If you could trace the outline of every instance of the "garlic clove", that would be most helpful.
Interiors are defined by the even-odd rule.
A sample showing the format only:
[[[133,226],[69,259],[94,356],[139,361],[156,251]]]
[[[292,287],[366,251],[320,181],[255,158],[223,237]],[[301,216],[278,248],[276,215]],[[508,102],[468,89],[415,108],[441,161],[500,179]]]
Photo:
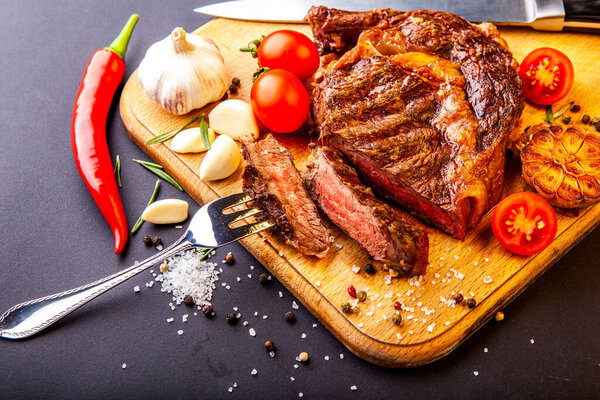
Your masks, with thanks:
[[[182,115],[222,98],[229,86],[229,79],[223,56],[214,42],[210,39],[192,34],[188,34],[181,28],[175,28],[169,36],[164,39],[153,44],[147,51],[138,69],[138,80],[150,100],[172,114]]]
[[[259,129],[251,105],[239,99],[230,99],[220,103],[208,114],[209,125],[216,133],[226,135],[235,140],[239,140],[242,136],[246,136],[255,139],[259,137]]]
[[[182,222],[188,217],[188,203],[185,201],[177,199],[163,199],[155,202],[149,205],[144,211],[140,217],[144,220],[156,224],[168,224]]]
[[[241,155],[237,144],[233,139],[226,135],[220,135],[214,142],[206,154],[200,168],[200,178],[204,181],[218,180],[226,178],[236,171],[241,161]]]
[[[192,127],[184,130],[177,134],[172,140],[170,147],[173,151],[180,153],[195,153],[207,151],[201,134],[200,127]],[[209,128],[208,131],[208,138],[211,145],[215,140],[215,132]]]

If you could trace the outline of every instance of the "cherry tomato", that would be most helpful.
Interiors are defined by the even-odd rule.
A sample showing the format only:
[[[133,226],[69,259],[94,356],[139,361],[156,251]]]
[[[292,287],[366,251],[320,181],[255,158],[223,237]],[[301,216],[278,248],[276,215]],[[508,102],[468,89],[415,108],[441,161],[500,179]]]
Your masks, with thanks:
[[[555,49],[546,47],[537,49],[528,54],[520,65],[519,74],[523,82],[523,89],[525,97],[536,104],[545,105],[553,104],[566,97],[573,85],[574,77],[574,70],[570,59],[563,53]]]
[[[287,71],[279,69],[264,72],[254,83],[251,90],[251,102],[254,113],[263,125],[273,132],[282,133],[287,133],[292,132],[300,128],[308,118],[310,103],[307,92],[302,83],[295,75]]]
[[[271,69],[282,69],[290,72],[295,75],[302,81],[313,75],[319,66],[320,61],[317,48],[313,41],[303,34],[299,32],[291,30],[280,30],[272,33],[262,39],[258,48],[257,53],[258,61],[261,67],[267,67]]]
[[[550,245],[556,236],[557,228],[557,219],[553,209],[548,202],[536,194],[529,192],[518,192],[507,197],[497,205],[492,218],[492,227],[495,237],[505,248],[513,253],[521,255],[529,255],[538,253]]]

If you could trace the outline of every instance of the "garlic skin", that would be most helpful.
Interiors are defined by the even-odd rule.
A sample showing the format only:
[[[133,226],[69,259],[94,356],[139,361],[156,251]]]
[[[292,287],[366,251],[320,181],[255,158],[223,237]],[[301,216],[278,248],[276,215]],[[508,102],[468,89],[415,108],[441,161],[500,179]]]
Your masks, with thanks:
[[[188,215],[188,203],[185,201],[177,199],[163,199],[155,202],[149,205],[144,211],[140,217],[144,220],[156,224],[170,224],[184,221]]]
[[[208,115],[209,125],[215,132],[226,135],[235,140],[239,140],[244,136],[254,139],[257,139],[259,135],[259,129],[251,105],[239,99],[230,99],[219,103]]]
[[[214,142],[209,150],[206,154],[200,168],[200,179],[204,181],[220,180],[228,177],[236,171],[241,161],[241,155],[237,144],[233,139],[226,135],[220,135]]]
[[[207,151],[201,134],[200,127],[194,127],[183,130],[172,139],[170,149],[178,153],[197,153]],[[208,131],[208,138],[211,145],[215,140],[215,132],[209,128]]]
[[[229,80],[223,57],[218,48],[213,41],[207,38],[195,35],[187,35],[183,29],[179,27],[174,29],[168,37],[150,46],[138,68],[138,81],[150,99],[172,114],[181,115],[220,99],[227,92]]]

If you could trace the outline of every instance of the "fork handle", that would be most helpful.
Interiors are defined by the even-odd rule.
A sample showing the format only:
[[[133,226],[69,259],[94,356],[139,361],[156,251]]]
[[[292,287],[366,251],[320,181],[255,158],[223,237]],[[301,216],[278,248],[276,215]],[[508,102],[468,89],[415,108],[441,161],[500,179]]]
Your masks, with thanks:
[[[166,259],[183,251],[194,247],[190,242],[181,238],[171,246],[139,263],[121,271],[99,280],[70,290],[18,304],[6,311],[0,318],[0,337],[11,339],[21,339],[34,335],[95,298],[145,270],[159,261]]]

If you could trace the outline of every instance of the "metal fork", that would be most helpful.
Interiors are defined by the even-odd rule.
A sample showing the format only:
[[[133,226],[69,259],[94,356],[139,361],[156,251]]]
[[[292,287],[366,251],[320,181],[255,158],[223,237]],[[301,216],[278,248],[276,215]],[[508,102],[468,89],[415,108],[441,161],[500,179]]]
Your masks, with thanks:
[[[15,305],[5,312],[0,318],[0,338],[19,339],[34,335],[95,298],[163,260],[194,247],[213,248],[220,247],[271,227],[275,224],[269,220],[230,228],[231,224],[261,212],[258,208],[247,208],[225,214],[225,210],[250,202],[252,198],[245,194],[234,194],[210,202],[197,211],[183,236],[170,246],[151,257],[126,269],[94,282],[69,290]]]

